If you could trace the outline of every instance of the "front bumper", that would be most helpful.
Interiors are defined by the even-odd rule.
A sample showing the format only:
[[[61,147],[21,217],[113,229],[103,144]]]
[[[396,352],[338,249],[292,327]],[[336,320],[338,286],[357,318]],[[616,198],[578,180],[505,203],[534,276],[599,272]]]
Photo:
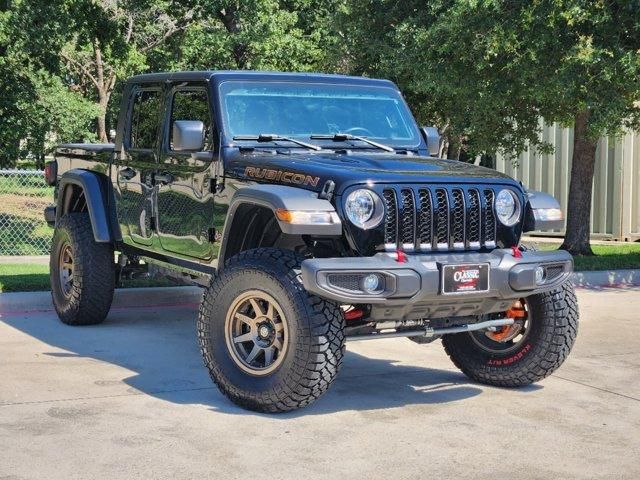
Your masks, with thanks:
[[[567,281],[573,269],[572,255],[564,251],[535,252],[526,250],[519,258],[514,256],[511,249],[497,249],[489,253],[470,252],[423,255],[408,255],[406,263],[399,263],[392,254],[380,253],[371,257],[314,259],[305,260],[302,264],[302,279],[305,289],[321,297],[330,299],[342,304],[371,304],[370,318],[374,321],[453,317],[476,315],[505,311],[511,306],[514,300],[553,289]],[[489,264],[489,287],[487,291],[456,294],[443,294],[441,285],[442,269],[444,265],[461,265],[465,264]],[[369,294],[362,289],[359,279],[374,272],[383,278],[384,288],[374,294]],[[545,280],[537,285],[535,272],[538,266],[545,268]]]

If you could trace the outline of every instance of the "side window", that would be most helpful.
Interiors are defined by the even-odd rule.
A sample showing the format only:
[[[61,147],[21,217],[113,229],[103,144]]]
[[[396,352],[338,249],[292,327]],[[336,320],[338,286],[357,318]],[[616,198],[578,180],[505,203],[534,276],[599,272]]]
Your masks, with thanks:
[[[158,131],[161,100],[159,91],[153,91],[145,90],[136,93],[133,102],[130,129],[130,148],[135,149],[153,149]]]
[[[178,120],[198,120],[204,123],[205,127],[205,135],[204,150],[213,150],[214,148],[212,123],[208,99],[206,91],[202,90],[179,90],[174,93],[172,102],[169,133],[169,148],[173,151],[173,147],[171,138],[174,122]]]

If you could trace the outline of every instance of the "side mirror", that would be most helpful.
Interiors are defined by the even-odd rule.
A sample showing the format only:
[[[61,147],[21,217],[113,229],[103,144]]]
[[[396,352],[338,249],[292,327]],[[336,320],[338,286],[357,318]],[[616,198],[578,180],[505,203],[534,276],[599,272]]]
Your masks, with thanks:
[[[528,207],[526,211],[523,231],[558,230],[564,229],[564,217],[558,201],[551,195],[547,193],[538,191],[527,190]]]
[[[421,130],[427,144],[428,153],[432,156],[438,156],[440,148],[440,135],[436,127],[428,126],[422,126]]]
[[[172,130],[172,150],[177,151],[202,151],[204,147],[205,130],[205,126],[202,121],[192,120],[178,120],[174,122]]]

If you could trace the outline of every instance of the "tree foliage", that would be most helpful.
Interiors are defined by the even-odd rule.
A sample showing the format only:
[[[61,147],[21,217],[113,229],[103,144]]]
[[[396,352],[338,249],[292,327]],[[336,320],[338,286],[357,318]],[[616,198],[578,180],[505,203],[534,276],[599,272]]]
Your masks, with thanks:
[[[47,28],[34,32],[32,38],[34,50],[30,52],[25,46],[26,33],[23,29],[33,13],[20,10],[22,5],[4,3],[0,9],[0,82],[0,167],[13,167],[17,159],[31,155],[41,164],[44,154],[50,152],[56,142],[95,139],[91,122],[96,113],[90,102],[80,92],[69,88],[61,78],[44,69],[56,64],[56,57],[44,53],[49,47],[45,48]],[[55,48],[55,44],[50,44],[50,48]],[[37,57],[29,53],[38,53]]]
[[[426,4],[418,0],[373,2],[369,0],[353,0],[341,22],[350,34],[347,53],[350,64],[355,71],[395,78],[415,102],[423,107],[417,113],[436,122],[445,133],[459,139],[471,153],[499,151],[514,155],[528,145],[548,150],[539,137],[541,119],[576,127],[565,247],[574,253],[589,253],[589,210],[597,138],[604,133],[617,134],[622,128],[639,126],[640,119],[640,6],[638,2],[603,0],[536,0],[529,2],[513,2],[505,0],[434,0]]]

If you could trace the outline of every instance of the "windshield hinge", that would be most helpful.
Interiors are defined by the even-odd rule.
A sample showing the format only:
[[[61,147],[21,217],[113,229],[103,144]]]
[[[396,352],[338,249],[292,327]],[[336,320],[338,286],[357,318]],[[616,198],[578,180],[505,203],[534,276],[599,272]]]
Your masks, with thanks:
[[[323,186],[322,190],[318,196],[319,199],[325,199],[328,201],[330,201],[333,195],[333,194],[335,187],[335,183],[331,180],[327,180]]]

